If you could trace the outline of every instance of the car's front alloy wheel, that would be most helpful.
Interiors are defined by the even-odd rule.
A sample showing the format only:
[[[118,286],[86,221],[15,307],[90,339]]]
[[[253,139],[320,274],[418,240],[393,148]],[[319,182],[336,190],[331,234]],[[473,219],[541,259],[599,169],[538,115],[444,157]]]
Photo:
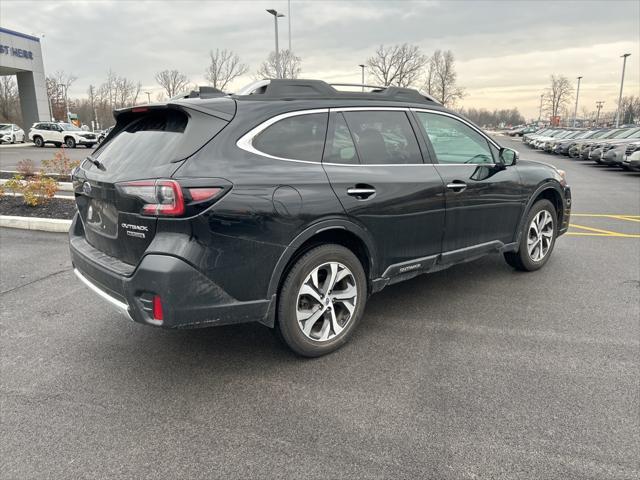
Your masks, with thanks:
[[[533,261],[538,262],[542,261],[549,252],[554,238],[554,223],[553,218],[548,210],[540,210],[535,216],[530,223],[527,235],[527,248],[529,256]]]
[[[521,235],[517,252],[505,252],[504,257],[508,264],[518,270],[529,271],[533,271],[538,269],[545,265],[549,258],[554,247],[557,234],[557,213],[553,204],[548,199],[540,199],[531,208],[527,215]]]

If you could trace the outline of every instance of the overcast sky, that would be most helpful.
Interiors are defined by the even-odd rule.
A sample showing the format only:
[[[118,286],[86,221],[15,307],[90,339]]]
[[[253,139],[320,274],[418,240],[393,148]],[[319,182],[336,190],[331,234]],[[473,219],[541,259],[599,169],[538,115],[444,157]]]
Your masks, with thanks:
[[[625,94],[640,94],[640,4],[639,0],[621,1],[469,1],[453,0],[431,1],[313,1],[291,0],[292,48],[303,60],[302,77],[342,82],[360,82],[360,70],[357,65],[366,61],[379,44],[416,43],[427,55],[436,49],[451,49],[456,56],[459,83],[468,93],[461,103],[466,107],[500,108],[517,106],[527,117],[537,117],[540,95],[552,73],[562,74],[572,79],[583,75],[579,103],[593,110],[596,100],[605,100],[605,110],[612,110],[617,100],[622,64],[621,53],[630,53],[625,80]],[[0,0],[0,26],[30,34],[42,35],[45,66],[48,72],[63,70],[78,76],[71,93],[75,96],[84,95],[89,84],[101,84],[109,67],[120,75],[142,82],[145,90],[160,91],[154,80],[155,72],[165,69],[177,69],[188,75],[192,82],[203,84],[209,49],[224,48],[235,50],[250,67],[249,75],[233,84],[238,87],[251,81],[260,63],[274,47],[273,17],[264,11],[272,7],[287,14],[287,0],[251,1],[36,1]],[[280,46],[286,48],[288,38],[287,17],[280,22]]]

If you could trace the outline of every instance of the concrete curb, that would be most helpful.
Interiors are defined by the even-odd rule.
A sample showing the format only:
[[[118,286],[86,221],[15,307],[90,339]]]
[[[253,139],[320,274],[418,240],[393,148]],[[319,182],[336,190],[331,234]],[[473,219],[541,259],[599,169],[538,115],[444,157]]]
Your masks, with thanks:
[[[57,182],[58,184],[58,189],[59,191],[63,191],[72,192],[73,190],[73,184],[70,182]],[[0,179],[0,185],[3,185],[10,180],[7,179]]]
[[[0,215],[0,227],[12,228],[30,230],[34,230],[50,232],[68,232],[72,222],[71,220],[55,219],[36,217],[26,217],[16,216]]]

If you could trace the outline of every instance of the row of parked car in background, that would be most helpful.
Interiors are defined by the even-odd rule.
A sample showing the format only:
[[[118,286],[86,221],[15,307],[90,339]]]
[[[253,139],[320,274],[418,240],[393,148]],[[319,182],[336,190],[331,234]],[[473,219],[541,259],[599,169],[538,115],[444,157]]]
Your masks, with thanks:
[[[599,164],[621,168],[625,170],[640,171],[640,125],[615,128],[602,128],[584,129],[528,126],[510,130],[505,133],[512,136],[522,136],[523,143],[532,148],[542,150],[546,152],[568,156],[572,158],[593,161]]]
[[[35,122],[27,134],[17,124],[0,124],[0,143],[5,143],[9,144],[22,143],[29,141],[33,143],[38,147],[43,147],[47,144],[52,144],[58,147],[65,146],[69,148],[74,148],[79,145],[91,148],[102,142],[109,133],[113,127],[103,130],[91,132],[78,127],[70,123],[58,122]]]

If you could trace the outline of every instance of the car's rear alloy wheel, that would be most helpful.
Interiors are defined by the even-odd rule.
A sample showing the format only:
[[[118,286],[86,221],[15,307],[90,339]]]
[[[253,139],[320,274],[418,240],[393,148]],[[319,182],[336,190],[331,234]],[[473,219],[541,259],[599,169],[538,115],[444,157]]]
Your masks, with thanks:
[[[297,311],[296,313],[298,324],[304,335],[313,340],[324,342],[332,339],[342,332],[352,317],[354,312],[358,296],[356,283],[352,272],[343,264],[336,262],[330,262],[314,268],[304,281],[298,292]]]
[[[278,300],[278,317],[276,327],[281,337],[288,346],[298,354],[310,357],[320,356],[335,350],[347,341],[362,315],[367,297],[367,282],[363,267],[359,259],[348,249],[340,245],[326,244],[312,249],[300,257],[291,268],[282,286]]]
[[[556,209],[550,201],[542,198],[533,205],[528,214],[524,224],[524,229],[521,235],[519,246],[517,252],[505,252],[504,256],[507,263],[518,270],[529,271],[533,271],[539,269],[548,261],[554,246],[557,233],[557,216]]]
[[[70,137],[68,137],[65,139],[65,143],[68,148],[74,148],[76,147],[76,143],[74,138]]]
[[[44,146],[44,142],[42,138],[38,136],[36,136],[33,141],[36,147],[42,147]]]

